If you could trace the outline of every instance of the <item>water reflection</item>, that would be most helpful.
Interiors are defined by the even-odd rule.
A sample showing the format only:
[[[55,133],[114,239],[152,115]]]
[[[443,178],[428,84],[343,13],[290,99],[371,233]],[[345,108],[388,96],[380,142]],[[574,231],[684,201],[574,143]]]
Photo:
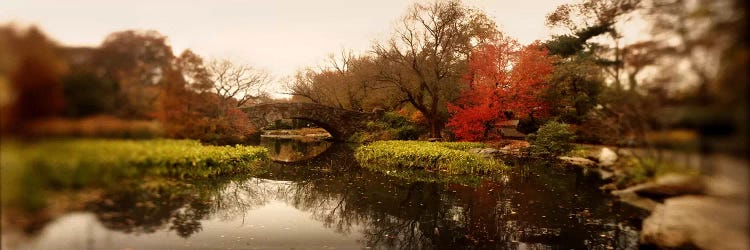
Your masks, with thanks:
[[[287,137],[262,136],[259,144],[269,149],[270,156],[274,161],[287,162],[305,161],[311,159],[327,150],[333,143],[329,141],[324,140],[314,137],[301,136]]]
[[[551,173],[547,175],[530,174],[530,172],[514,173],[506,182],[486,181],[476,186],[437,183],[409,182],[367,171],[359,171],[331,169],[317,178],[296,179],[295,192],[288,192],[286,197],[277,197],[298,209],[310,212],[316,220],[324,222],[326,226],[342,233],[351,232],[352,225],[359,226],[362,234],[361,244],[372,247],[407,248],[481,246],[487,247],[544,249],[551,248],[571,248],[580,249],[613,246],[620,248],[637,247],[637,232],[634,222],[642,215],[637,211],[611,203],[600,191],[593,188],[590,182],[595,180],[579,174]]]
[[[645,214],[613,202],[591,184],[597,178],[548,168],[530,167],[528,171],[519,171],[497,181],[487,180],[471,185],[407,181],[358,168],[351,146],[336,143],[327,151],[311,160],[294,163],[275,163],[264,173],[250,178],[218,179],[187,184],[164,181],[153,181],[106,192],[103,199],[88,206],[88,217],[78,214],[73,221],[67,217],[50,225],[30,244],[19,246],[23,248],[76,248],[62,244],[84,236],[70,234],[67,223],[84,223],[101,225],[90,229],[94,248],[181,248],[186,247],[231,248],[266,247],[359,248],[363,247],[412,249],[417,248],[481,247],[509,249],[624,249],[637,247],[637,220]]]
[[[237,215],[244,213],[267,203],[269,197],[264,188],[257,188],[263,180],[257,179],[213,179],[215,180],[187,183],[183,183],[160,180],[151,180],[144,184],[125,185],[115,190],[109,190],[100,202],[90,204],[87,209],[94,213],[105,228],[130,233],[151,233],[163,230],[174,231],[177,235],[185,238],[202,230],[201,221],[211,216],[227,220],[231,220]]]

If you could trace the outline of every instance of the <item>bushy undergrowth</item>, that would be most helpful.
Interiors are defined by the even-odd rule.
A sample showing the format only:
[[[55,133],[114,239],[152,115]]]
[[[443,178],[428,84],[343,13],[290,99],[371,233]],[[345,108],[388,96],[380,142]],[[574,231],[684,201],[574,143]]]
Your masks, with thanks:
[[[41,207],[44,203],[43,194],[45,190],[63,189],[112,184],[127,178],[137,178],[145,176],[163,176],[179,178],[204,178],[233,173],[248,172],[267,159],[267,150],[261,147],[247,146],[205,146],[196,141],[188,140],[116,140],[94,139],[71,139],[31,143],[3,142],[1,153],[2,165],[3,205],[19,205],[28,209]]]
[[[380,120],[368,122],[365,127],[365,131],[355,133],[348,141],[366,143],[383,140],[415,140],[426,131],[424,128],[405,117],[394,112],[386,112]]]
[[[477,154],[465,150],[481,147],[482,143],[446,142],[404,141],[379,141],[358,148],[355,155],[360,164],[364,167],[382,172],[395,171],[406,169],[415,169],[447,174],[480,174],[503,171],[507,168],[502,162],[491,159],[484,158]]]
[[[639,159],[634,157],[625,160],[622,166],[624,173],[616,177],[615,182],[618,186],[624,187],[639,184],[663,175],[670,173],[677,173],[687,175],[699,175],[698,171],[694,169],[689,169],[686,167],[677,165],[664,160],[660,160],[650,157],[646,157]]]
[[[569,152],[575,147],[571,142],[574,140],[575,136],[567,124],[551,121],[540,127],[536,134],[528,134],[527,139],[531,145],[525,151],[533,158],[551,159]]]

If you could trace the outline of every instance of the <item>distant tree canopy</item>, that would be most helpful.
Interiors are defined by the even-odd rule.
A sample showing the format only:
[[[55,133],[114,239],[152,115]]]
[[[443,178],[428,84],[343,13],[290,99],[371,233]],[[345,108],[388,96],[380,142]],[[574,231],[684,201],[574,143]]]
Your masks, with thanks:
[[[689,127],[696,128],[718,126],[728,120],[721,117],[725,112],[709,111],[707,107],[718,101],[711,86],[716,85],[721,66],[720,59],[733,40],[746,10],[741,1],[727,0],[714,1],[702,0],[697,1],[627,0],[606,1],[602,0],[583,0],[577,3],[561,5],[547,16],[547,24],[552,28],[563,30],[563,34],[554,36],[544,44],[551,53],[562,58],[558,63],[552,79],[548,98],[553,104],[553,113],[562,121],[573,124],[580,140],[599,143],[623,143],[629,141],[649,144],[645,138],[649,132],[679,127]],[[623,27],[630,25],[635,18],[646,22],[646,28],[651,28],[652,36],[627,44],[623,43]]]
[[[410,7],[395,28],[390,39],[376,43],[369,55],[357,56],[344,52],[340,58],[332,57],[327,67],[319,70],[307,69],[299,72],[290,85],[291,94],[315,102],[334,105],[344,108],[360,110],[376,107],[395,109],[403,104],[407,104],[419,111],[424,117],[429,128],[431,137],[441,137],[441,132],[449,116],[446,104],[458,97],[461,86],[460,81],[472,50],[478,45],[491,40],[498,35],[496,24],[481,11],[464,6],[460,1],[437,1],[428,3],[416,3]]]
[[[20,32],[12,27],[0,27],[0,66],[0,81],[8,91],[2,102],[2,132],[23,133],[24,125],[29,122],[58,115],[63,111],[65,103],[61,78],[67,71],[67,66],[64,60],[54,48],[54,43],[49,40],[36,28],[31,28]]]
[[[706,95],[706,86],[715,77],[723,36],[728,29],[710,29],[711,23],[732,19],[718,17],[724,14],[731,16],[731,11],[721,7],[732,1],[698,1],[693,4],[689,1],[601,0],[582,0],[575,3],[561,5],[547,16],[546,24],[557,33],[541,44],[550,56],[555,57],[552,71],[540,96],[546,104],[548,118],[518,116],[527,131],[532,132],[548,119],[557,120],[570,124],[580,140],[601,143],[619,143],[626,140],[641,140],[647,131],[664,127],[655,109],[675,100],[675,92],[683,92],[678,86],[692,82],[701,88],[699,96]],[[412,5],[394,27],[391,38],[374,44],[372,51],[359,55],[344,50],[339,56],[331,56],[326,64],[316,69],[310,68],[299,71],[289,84],[289,90],[296,100],[314,102],[348,109],[368,111],[376,107],[394,110],[408,107],[422,114],[431,137],[439,137],[448,120],[458,125],[457,113],[450,114],[447,104],[462,103],[457,98],[466,98],[466,88],[471,88],[462,77],[471,70],[474,52],[502,36],[494,22],[480,10],[467,7],[460,1],[440,0]],[[656,36],[625,44],[623,29],[635,19],[642,19],[653,29]],[[493,114],[504,113],[494,106],[482,114],[492,121],[501,119]],[[707,61],[696,60],[700,54],[709,56]],[[692,24],[696,25],[694,29],[686,28]]]
[[[63,92],[66,100],[65,111],[65,116],[76,117],[82,117],[104,113],[115,113],[117,105],[116,101],[119,91],[119,87],[115,81],[99,77],[95,74],[90,72],[78,72],[74,71],[62,77]]]
[[[467,140],[482,140],[512,113],[529,133],[551,120],[568,124],[580,142],[653,146],[646,138],[650,132],[677,128],[692,129],[707,137],[727,138],[735,131],[746,136],[746,116],[747,6],[743,0],[706,0],[684,1],[660,0],[585,0],[559,6],[546,17],[546,24],[556,33],[545,41],[523,46],[502,34],[493,20],[480,10],[470,7],[458,0],[436,0],[412,4],[395,24],[388,38],[374,43],[369,51],[359,54],[346,50],[331,56],[321,66],[304,68],[288,79],[287,87],[293,101],[311,102],[358,111],[384,109],[408,118],[435,139],[449,133]],[[238,107],[271,99],[261,88],[272,80],[269,72],[224,60],[206,60],[189,49],[176,56],[165,36],[155,31],[123,31],[109,34],[98,48],[73,48],[60,46],[49,40],[37,28],[21,29],[6,26],[0,28],[0,102],[2,133],[21,133],[27,124],[54,117],[80,118],[99,115],[112,116],[125,120],[159,120],[164,127],[167,136],[225,143],[240,141],[254,130]],[[626,39],[625,27],[641,21],[653,34],[637,39]],[[702,148],[746,148],[746,143],[732,139],[734,146],[706,145],[712,140],[701,140]]]
[[[259,86],[267,81],[267,74],[253,69],[248,66],[236,66],[228,61],[222,61],[222,72],[217,68],[210,68],[201,57],[187,49],[178,57],[174,55],[166,37],[155,31],[125,31],[112,33],[97,48],[76,48],[62,47],[47,40],[43,34],[34,28],[24,31],[11,27],[3,27],[0,31],[0,50],[5,56],[0,68],[0,83],[7,86],[10,93],[3,101],[3,132],[22,134],[27,123],[55,117],[82,118],[98,115],[113,116],[126,120],[160,120],[167,137],[200,139],[212,143],[234,143],[243,141],[257,129],[251,127],[245,114],[236,108],[252,99],[264,95]]]
[[[351,51],[343,50],[339,55],[330,54],[326,64],[317,69],[309,68],[298,71],[294,78],[290,80],[288,87],[292,95],[297,99],[346,109],[362,111],[371,111],[376,108],[394,109],[403,103],[400,93],[390,85],[376,79],[379,63],[378,58],[370,55],[356,56]]]

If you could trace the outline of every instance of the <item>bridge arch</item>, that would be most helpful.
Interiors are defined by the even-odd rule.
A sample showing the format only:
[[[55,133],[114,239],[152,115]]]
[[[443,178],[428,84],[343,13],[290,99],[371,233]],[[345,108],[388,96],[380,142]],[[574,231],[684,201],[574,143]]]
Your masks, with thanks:
[[[298,119],[313,122],[330,133],[334,140],[339,141],[345,141],[361,128],[366,121],[373,120],[379,116],[375,113],[368,113],[358,112],[312,103],[271,103],[267,104],[259,104],[244,108],[243,111],[248,114],[251,123],[259,128],[264,128],[278,120],[285,119]]]

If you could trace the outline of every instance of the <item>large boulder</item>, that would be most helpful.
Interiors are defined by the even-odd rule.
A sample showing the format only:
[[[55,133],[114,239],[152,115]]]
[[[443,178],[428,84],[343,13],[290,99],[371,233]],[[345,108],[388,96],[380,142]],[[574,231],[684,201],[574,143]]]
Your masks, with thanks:
[[[618,158],[618,156],[615,152],[610,149],[606,147],[602,148],[598,156],[598,161],[600,166],[607,167],[614,165]]]
[[[640,237],[641,243],[658,245],[662,247],[675,248],[685,246],[695,246],[701,249],[750,249],[750,242],[747,237],[747,229],[748,213],[746,204],[708,196],[682,196],[665,200],[664,204],[657,205],[650,216],[644,220]]]
[[[657,205],[651,215],[642,222],[641,241],[647,244],[652,244],[667,248],[674,248],[683,246],[694,247],[701,249],[750,249],[750,197],[748,193],[750,180],[746,161],[724,156],[710,156],[705,158],[704,164],[711,167],[711,175],[702,177],[702,181],[697,181],[703,188],[704,195],[689,195],[670,198],[666,199],[663,204]],[[684,184],[691,181],[689,177],[662,178],[661,183],[679,182]]]

